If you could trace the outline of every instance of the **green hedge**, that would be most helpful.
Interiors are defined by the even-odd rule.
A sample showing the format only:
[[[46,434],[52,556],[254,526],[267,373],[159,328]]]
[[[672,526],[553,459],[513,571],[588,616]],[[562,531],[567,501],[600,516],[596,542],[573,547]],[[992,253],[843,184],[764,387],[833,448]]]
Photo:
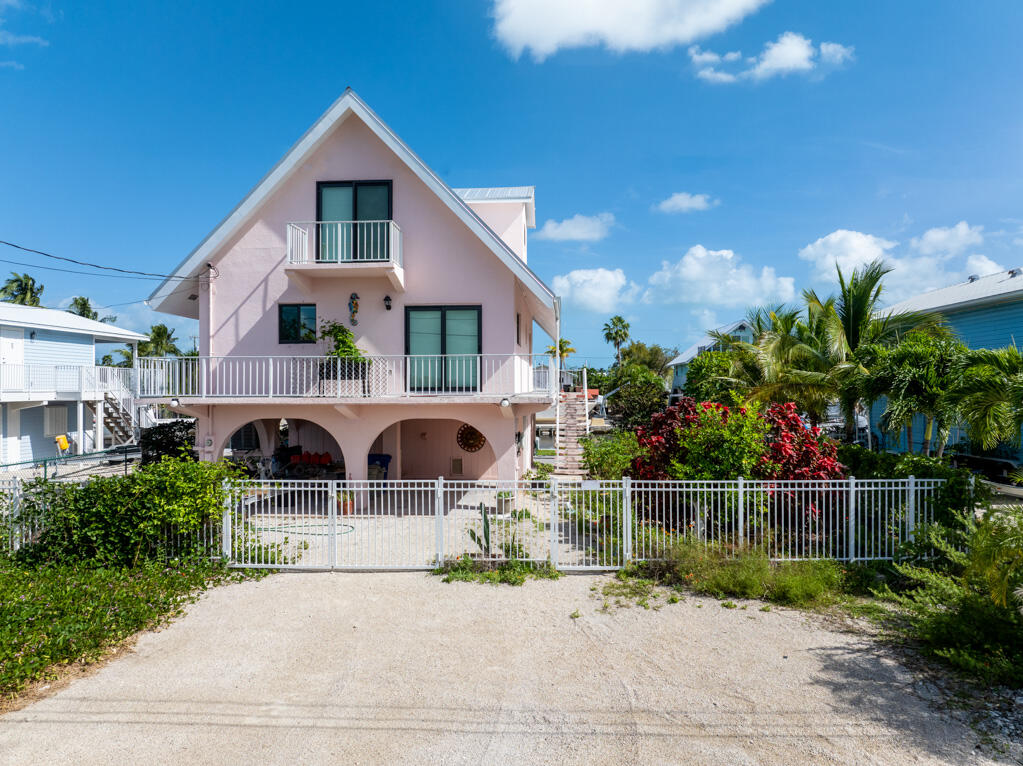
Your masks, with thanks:
[[[199,532],[202,525],[221,519],[225,499],[224,480],[233,474],[234,469],[224,462],[207,463],[165,457],[160,461],[143,466],[129,476],[93,477],[83,484],[37,480],[25,484],[19,506],[11,516],[11,522],[40,531],[14,555],[18,561],[32,564],[86,562],[94,566],[131,567],[143,561],[208,554],[200,547]]]

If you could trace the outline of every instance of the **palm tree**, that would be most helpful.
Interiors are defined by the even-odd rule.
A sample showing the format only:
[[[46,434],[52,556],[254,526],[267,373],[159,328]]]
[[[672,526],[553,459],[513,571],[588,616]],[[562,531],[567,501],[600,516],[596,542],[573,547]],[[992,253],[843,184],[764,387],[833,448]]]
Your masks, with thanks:
[[[42,293],[44,289],[43,285],[37,284],[34,278],[29,275],[12,272],[11,276],[0,288],[0,300],[21,305],[34,306],[39,306]]]
[[[612,316],[603,326],[603,337],[606,342],[613,345],[615,348],[617,360],[617,364],[621,367],[621,348],[629,339],[629,334],[630,326],[621,315]]]
[[[156,357],[178,356],[182,353],[176,344],[177,340],[172,329],[163,324],[152,325],[149,335],[149,340],[139,343],[139,356]]]
[[[571,342],[564,338],[560,338],[556,348],[554,344],[547,346],[546,353],[553,356],[556,355],[558,356],[562,365],[570,354],[576,353],[576,349],[571,346]]]
[[[974,350],[967,353],[962,379],[954,394],[959,400],[959,408],[972,439],[988,450],[1003,441],[1018,444],[1020,439],[1020,430],[1023,425],[1023,355],[1018,348],[1012,346],[1007,348]]]
[[[90,319],[106,323],[111,323],[116,321],[117,317],[113,315],[108,315],[100,317],[98,313],[92,306],[89,298],[82,296],[76,296],[72,299],[67,312],[74,314]]]

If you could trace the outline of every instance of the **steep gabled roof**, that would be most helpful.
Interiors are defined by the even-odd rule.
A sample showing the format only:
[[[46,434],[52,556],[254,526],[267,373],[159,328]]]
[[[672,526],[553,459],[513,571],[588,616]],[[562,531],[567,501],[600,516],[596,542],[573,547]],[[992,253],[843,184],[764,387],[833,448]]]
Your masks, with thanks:
[[[942,312],[958,310],[1002,301],[1023,299],[1023,270],[1016,268],[981,277],[972,277],[964,282],[920,294],[887,307],[881,313],[911,311],[933,311]]]
[[[67,311],[4,302],[0,302],[0,325],[30,329],[43,329],[92,336],[95,342],[138,342],[148,340],[147,336],[136,332],[80,316]]]
[[[703,339],[689,347],[670,362],[668,366],[673,367],[688,363],[708,347],[713,345],[717,342],[712,336],[708,334]],[[746,320],[740,320],[730,324],[722,326],[715,331],[727,334],[734,333],[737,329],[746,324]]]
[[[319,118],[250,192],[178,266],[173,272],[174,278],[165,280],[151,295],[148,302],[155,310],[167,310],[167,301],[174,294],[182,294],[181,277],[196,277],[215,252],[237,232],[259,208],[326,139],[340,122],[354,114],[422,180],[516,276],[536,298],[541,305],[554,310],[554,294],[479,216],[410,149],[349,87],[338,100]]]
[[[525,205],[526,211],[526,223],[528,228],[535,228],[535,186],[517,186],[511,187],[457,188],[451,190],[463,200],[469,203],[521,203]]]

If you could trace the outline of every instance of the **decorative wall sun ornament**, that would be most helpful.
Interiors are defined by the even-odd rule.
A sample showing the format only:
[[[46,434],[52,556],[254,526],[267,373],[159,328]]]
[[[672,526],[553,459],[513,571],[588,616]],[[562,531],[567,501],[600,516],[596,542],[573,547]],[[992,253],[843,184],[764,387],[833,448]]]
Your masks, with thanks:
[[[471,453],[479,451],[486,443],[486,439],[479,431],[469,424],[462,424],[457,432],[456,441],[459,447],[464,451]]]

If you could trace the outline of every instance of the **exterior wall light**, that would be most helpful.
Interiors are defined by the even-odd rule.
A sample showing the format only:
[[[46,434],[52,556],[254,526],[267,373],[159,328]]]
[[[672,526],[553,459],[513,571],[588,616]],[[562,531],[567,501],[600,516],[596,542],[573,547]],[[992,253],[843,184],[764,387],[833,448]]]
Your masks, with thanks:
[[[509,407],[510,405],[510,400],[507,398],[503,398],[500,402],[500,406],[503,408]]]
[[[386,310],[389,311],[392,309],[392,299],[388,294],[383,300]]]
[[[177,398],[172,398],[170,401],[170,405],[173,407],[178,407],[180,404],[180,400]]]

